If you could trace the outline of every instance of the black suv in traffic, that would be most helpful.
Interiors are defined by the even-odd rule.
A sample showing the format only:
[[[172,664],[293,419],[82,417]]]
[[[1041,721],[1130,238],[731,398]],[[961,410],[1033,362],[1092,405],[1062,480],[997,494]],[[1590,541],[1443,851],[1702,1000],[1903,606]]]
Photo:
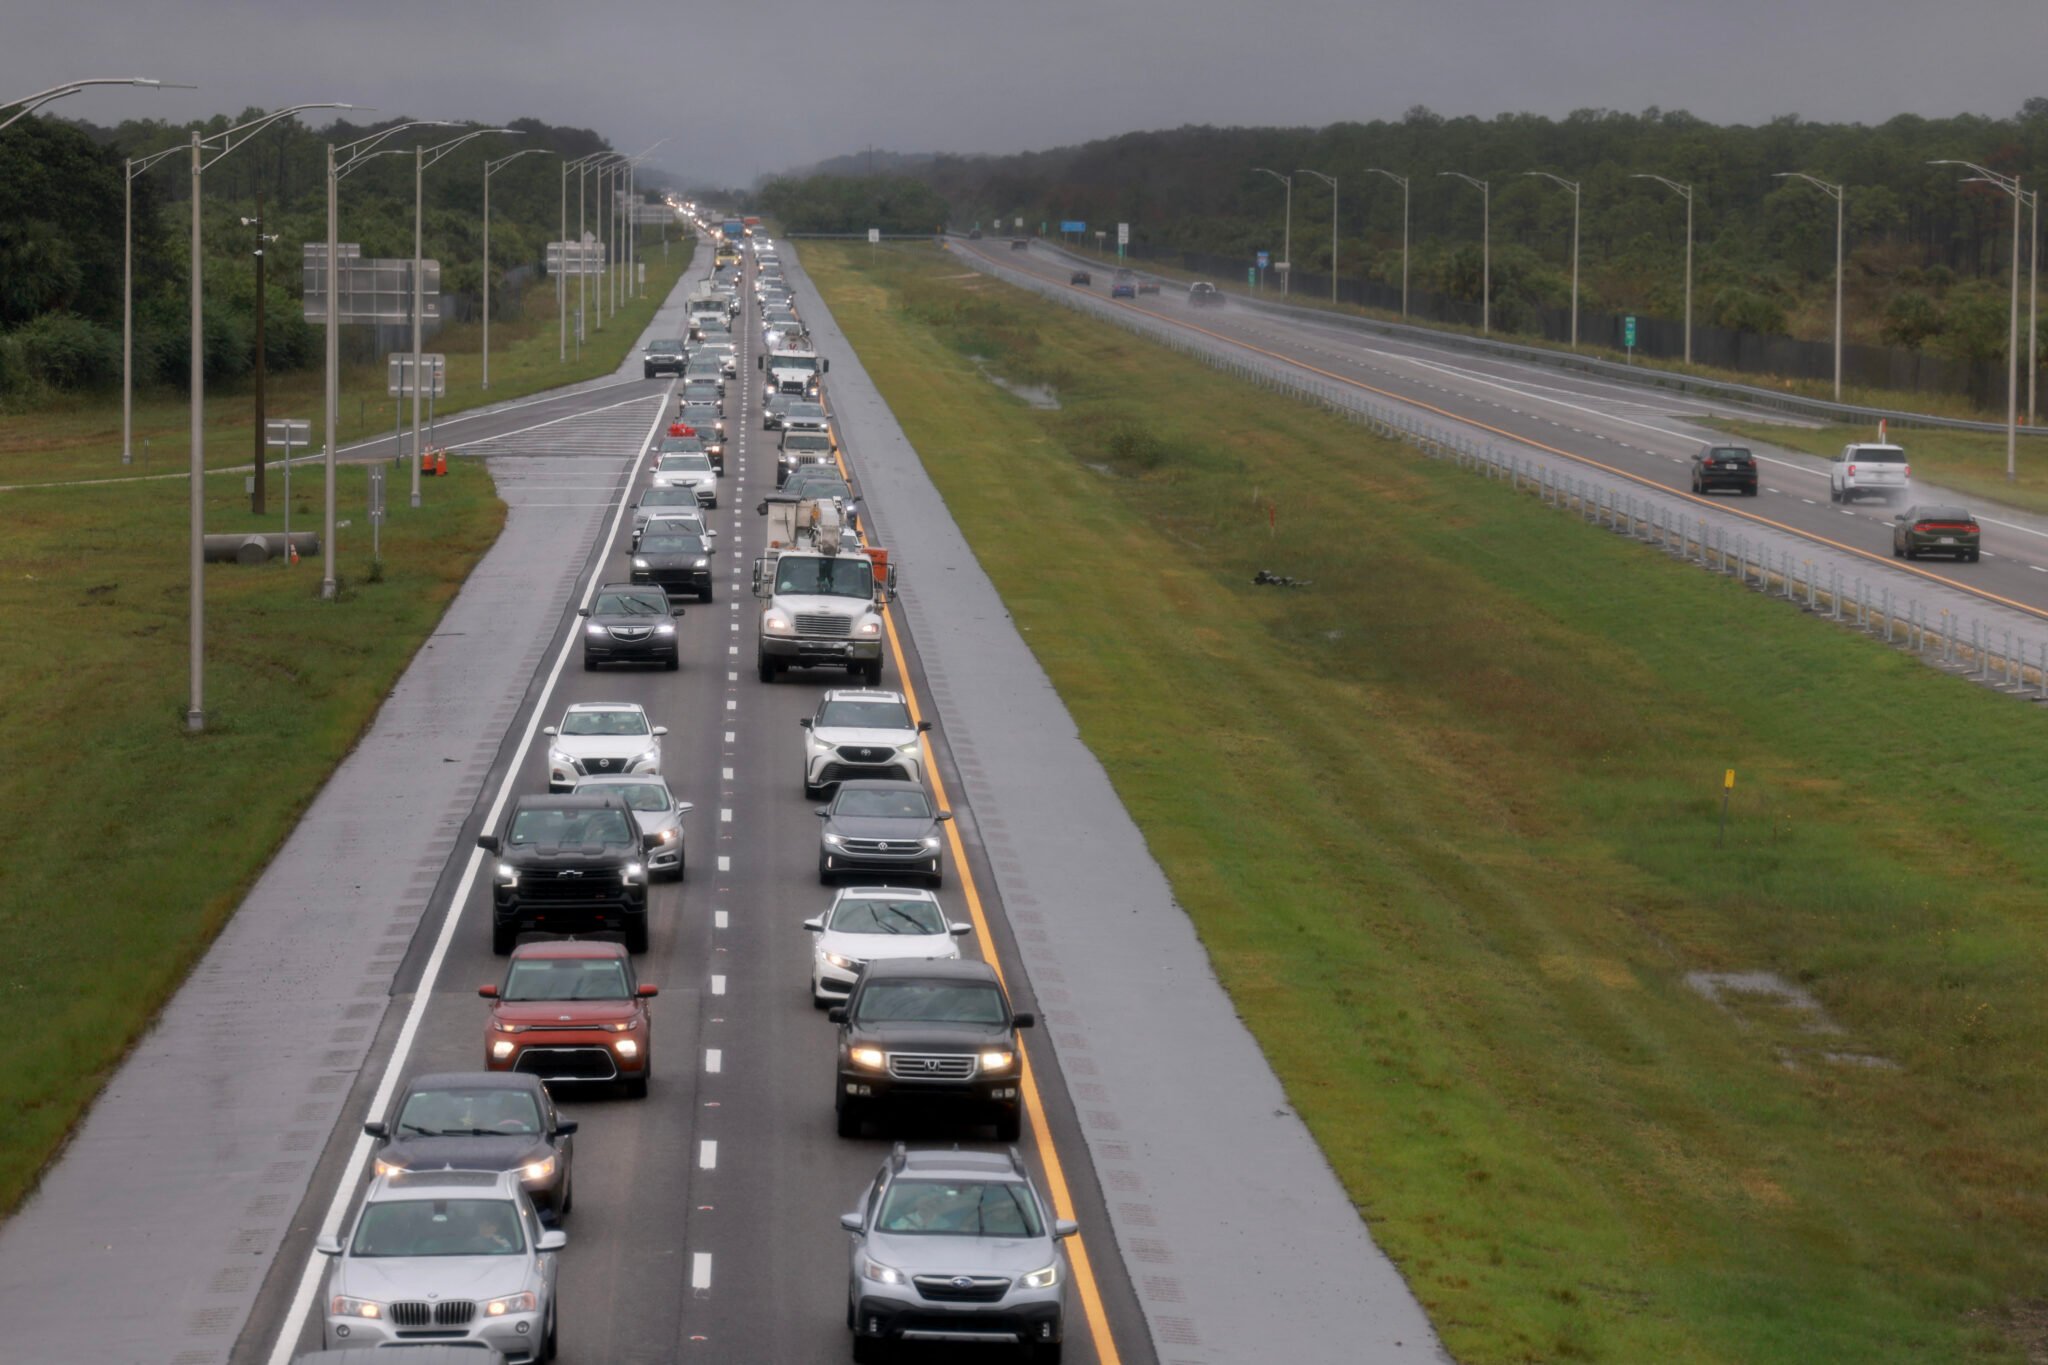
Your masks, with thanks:
[[[516,799],[501,836],[482,835],[477,846],[494,855],[492,945],[497,956],[511,953],[521,932],[560,934],[618,932],[629,952],[643,953],[648,947],[647,878],[644,841],[631,809],[618,791],[597,791],[579,794],[531,795]]]
[[[1756,496],[1758,491],[1758,472],[1752,452],[1743,446],[1707,445],[1697,450],[1692,458],[1691,492],[1702,495],[1718,488],[1733,489],[1743,496]]]
[[[685,343],[679,339],[649,340],[643,351],[643,363],[644,377],[650,379],[664,373],[680,376],[684,373],[686,362]]]
[[[1021,1055],[1016,1031],[1036,1025],[1035,1014],[1014,1012],[992,967],[982,961],[885,959],[866,964],[846,1003],[829,1011],[839,1030],[835,1104],[839,1136],[858,1137],[869,1114],[891,1105],[929,1105],[969,1116],[969,1121],[993,1123],[998,1141],[1016,1141],[1021,1130]]]

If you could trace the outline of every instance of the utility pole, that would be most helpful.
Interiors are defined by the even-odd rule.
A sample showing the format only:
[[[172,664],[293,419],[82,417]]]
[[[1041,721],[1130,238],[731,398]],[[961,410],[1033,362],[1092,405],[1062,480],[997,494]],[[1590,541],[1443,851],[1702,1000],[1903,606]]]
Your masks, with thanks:
[[[266,400],[265,389],[266,367],[265,315],[266,265],[266,237],[263,232],[263,199],[260,190],[255,195],[256,217],[241,219],[242,225],[255,227],[254,404],[254,472],[251,505],[251,515],[263,516],[266,512]]]

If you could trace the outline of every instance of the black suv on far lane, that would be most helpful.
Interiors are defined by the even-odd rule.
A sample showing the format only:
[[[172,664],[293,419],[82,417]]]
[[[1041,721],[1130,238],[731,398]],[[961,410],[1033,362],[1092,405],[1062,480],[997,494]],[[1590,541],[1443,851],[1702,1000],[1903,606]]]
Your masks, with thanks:
[[[836,1088],[837,1132],[842,1137],[858,1137],[869,1114],[883,1106],[929,1104],[966,1114],[970,1121],[993,1123],[998,1141],[1015,1142],[1021,1130],[1020,1059],[1017,1030],[1036,1025],[1034,1013],[1014,1013],[993,968],[984,962],[959,960],[883,959],[866,964],[845,1005],[832,1008],[828,1017],[840,1026]]]
[[[645,952],[648,946],[647,881],[644,841],[630,807],[618,791],[596,791],[582,794],[527,795],[516,799],[501,836],[479,836],[478,846],[495,856],[492,943],[496,955],[509,955],[522,931],[567,934],[607,931],[620,933],[628,952]]]
[[[1756,496],[1758,491],[1757,467],[1752,452],[1740,446],[1708,445],[1700,448],[1692,458],[1691,491],[1696,494],[1705,494],[1718,488],[1733,489],[1743,496]]]

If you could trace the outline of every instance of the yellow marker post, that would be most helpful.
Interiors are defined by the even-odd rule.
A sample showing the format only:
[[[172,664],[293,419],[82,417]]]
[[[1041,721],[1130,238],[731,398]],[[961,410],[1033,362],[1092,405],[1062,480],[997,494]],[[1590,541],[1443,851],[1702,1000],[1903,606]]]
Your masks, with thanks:
[[[1721,811],[1720,830],[1717,839],[1717,845],[1725,843],[1725,832],[1730,798],[1735,785],[1736,773],[1732,767],[1724,772],[1723,793],[1723,803]]]

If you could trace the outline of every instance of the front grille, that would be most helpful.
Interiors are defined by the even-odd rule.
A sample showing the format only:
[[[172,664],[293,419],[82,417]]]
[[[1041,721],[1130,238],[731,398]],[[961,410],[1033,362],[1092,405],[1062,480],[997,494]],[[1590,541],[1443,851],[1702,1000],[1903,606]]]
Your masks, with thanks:
[[[817,780],[823,785],[850,779],[862,779],[874,777],[879,773],[888,774],[899,774],[904,770],[896,765],[850,764],[836,761],[825,764]]]
[[[624,757],[602,756],[575,760],[575,766],[578,772],[584,775],[599,775],[621,773],[627,771],[627,761]]]
[[[537,869],[520,871],[518,892],[527,903],[568,904],[617,901],[621,895],[622,883],[617,870],[577,869]]]
[[[1008,1278],[960,1275],[956,1276],[919,1275],[912,1278],[921,1297],[934,1301],[957,1302],[993,1302],[1002,1299],[1012,1283]]]
[[[618,1075],[616,1064],[608,1050],[595,1047],[573,1048],[529,1047],[521,1053],[514,1067],[515,1071],[536,1075],[545,1080],[565,1079],[612,1080]]]
[[[958,1080],[969,1079],[975,1074],[976,1060],[972,1054],[914,1054],[888,1053],[888,1068],[893,1078],[915,1080]]]
[[[449,1300],[436,1303],[417,1301],[399,1301],[390,1305],[391,1322],[398,1328],[418,1328],[430,1326],[459,1327],[467,1324],[475,1317],[476,1305],[472,1300]]]
[[[795,627],[799,635],[845,638],[850,637],[852,632],[852,617],[826,613],[796,614]]]
[[[852,763],[875,764],[889,762],[895,755],[896,751],[893,747],[870,746],[840,746],[836,751],[842,759]]]
[[[610,633],[613,639],[628,642],[637,642],[648,638],[652,632],[652,627],[610,627]]]
[[[925,851],[923,840],[898,840],[845,838],[842,846],[847,853],[866,853],[907,855]]]

